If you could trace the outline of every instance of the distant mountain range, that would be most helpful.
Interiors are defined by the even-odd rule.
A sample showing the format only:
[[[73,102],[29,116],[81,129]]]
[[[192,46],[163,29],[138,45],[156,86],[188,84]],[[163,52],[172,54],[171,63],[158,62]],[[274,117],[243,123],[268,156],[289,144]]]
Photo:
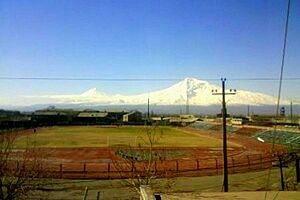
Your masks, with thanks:
[[[221,87],[211,84],[206,81],[199,80],[194,78],[185,78],[185,79],[165,89],[157,91],[135,95],[122,95],[118,94],[114,95],[109,95],[99,91],[95,87],[81,94],[75,95],[46,95],[35,97],[46,102],[61,104],[73,104],[98,105],[139,105],[146,104],[148,97],[152,105],[184,105],[188,103],[190,105],[209,106],[218,104],[219,105],[221,101],[221,96],[215,95],[212,94],[212,90],[217,90],[221,93]],[[257,106],[264,105],[274,105],[277,103],[277,99],[269,95],[261,93],[242,90],[238,90],[235,95],[228,95],[226,98],[230,105],[253,105]],[[281,100],[281,104],[289,104],[289,101]]]
[[[204,81],[193,78],[185,78],[185,79],[165,89],[152,92],[135,95],[121,95],[119,94],[111,95],[98,91],[95,87],[81,94],[67,95],[49,95],[18,97],[22,99],[19,104],[13,105],[6,104],[4,105],[0,105],[0,108],[4,109],[26,111],[31,111],[46,108],[53,105],[58,108],[79,109],[79,110],[90,109],[107,110],[112,109],[123,110],[121,109],[132,110],[136,109],[143,112],[147,112],[147,100],[150,99],[150,111],[162,114],[167,113],[172,114],[185,113],[187,112],[186,105],[188,101],[189,107],[189,112],[196,114],[212,114],[220,112],[221,102],[222,97],[219,95],[212,95],[212,90],[217,90],[221,92],[220,86],[217,86]],[[247,113],[247,106],[250,106],[250,113],[270,114],[274,114],[276,109],[277,99],[274,97],[261,93],[248,91],[238,89],[235,95],[227,95],[226,98],[227,105],[230,113]],[[293,108],[294,114],[300,113],[300,102],[293,101]],[[281,100],[280,102],[281,106],[285,106],[288,114],[290,102],[286,100]]]

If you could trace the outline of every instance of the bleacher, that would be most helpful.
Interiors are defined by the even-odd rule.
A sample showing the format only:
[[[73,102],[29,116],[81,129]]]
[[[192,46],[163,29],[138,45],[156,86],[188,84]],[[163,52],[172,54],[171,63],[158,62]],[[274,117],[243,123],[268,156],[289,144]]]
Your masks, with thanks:
[[[268,131],[261,132],[253,136],[253,137],[258,138],[258,137],[262,139],[266,142],[270,142],[270,143],[274,142],[276,144],[281,144],[289,146],[295,148],[300,148],[300,133],[285,131],[277,130],[276,132],[272,130],[268,130]]]
[[[202,122],[197,121],[197,122],[190,124],[189,127],[199,129],[206,130],[210,130],[222,132],[222,128],[223,128],[221,124],[215,125],[217,124],[213,124]],[[230,126],[226,126],[226,129],[228,133],[232,133],[237,130],[237,128]]]
[[[190,124],[189,127],[199,129],[203,129],[207,130],[211,129],[214,125],[203,122],[197,121],[197,122]]]

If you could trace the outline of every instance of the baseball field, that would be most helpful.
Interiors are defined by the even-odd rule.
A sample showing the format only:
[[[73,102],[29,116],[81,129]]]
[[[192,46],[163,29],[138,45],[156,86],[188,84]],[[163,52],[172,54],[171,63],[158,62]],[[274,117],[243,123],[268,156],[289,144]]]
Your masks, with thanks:
[[[32,148],[38,151],[40,156],[48,163],[47,166],[53,169],[56,176],[62,178],[119,178],[119,171],[115,169],[113,163],[118,162],[124,162],[124,156],[136,156],[140,147],[148,149],[149,143],[149,136],[153,143],[153,149],[158,155],[157,161],[155,165],[157,170],[167,170],[173,175],[179,176],[196,175],[200,175],[217,174],[221,172],[223,160],[223,153],[222,149],[223,143],[221,131],[211,130],[203,130],[185,127],[171,127],[163,126],[159,127],[149,126],[55,126],[51,127],[44,127],[17,132],[17,136],[13,146],[16,149]],[[228,152],[229,166],[233,173],[252,169],[255,170],[268,168],[272,166],[273,156],[274,152],[285,152],[284,148],[276,145],[272,151],[272,144],[262,143],[250,137],[237,134],[228,134]]]
[[[17,140],[15,146],[21,148],[30,147],[64,148],[95,147],[105,147],[117,145],[130,145],[135,146],[139,144],[146,146],[148,145],[147,133],[151,134],[155,138],[154,146],[159,147],[192,147],[215,148],[222,148],[222,140],[206,135],[195,134],[194,132],[171,127],[148,127],[128,126],[112,127],[90,126],[53,126],[55,127],[41,128],[37,129],[35,133],[31,130],[20,136]],[[238,143],[231,142],[227,143],[229,147],[239,147]]]

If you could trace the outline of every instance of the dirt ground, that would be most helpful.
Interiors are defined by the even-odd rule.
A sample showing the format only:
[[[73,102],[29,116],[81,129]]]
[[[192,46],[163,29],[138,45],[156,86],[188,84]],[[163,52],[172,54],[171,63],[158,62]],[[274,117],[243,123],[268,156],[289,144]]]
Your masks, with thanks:
[[[194,200],[204,199],[207,200],[254,200],[252,199],[261,200],[271,200],[275,199],[280,200],[293,199],[295,200],[300,199],[300,192],[294,191],[282,192],[276,191],[260,192],[240,192],[220,193],[222,192],[216,193],[200,193],[176,194],[162,195],[165,200]]]

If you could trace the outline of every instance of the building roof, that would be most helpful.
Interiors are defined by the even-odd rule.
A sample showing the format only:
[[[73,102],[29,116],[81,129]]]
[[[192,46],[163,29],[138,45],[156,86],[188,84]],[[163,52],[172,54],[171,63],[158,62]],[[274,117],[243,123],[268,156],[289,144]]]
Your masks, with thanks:
[[[124,116],[129,116],[136,113],[140,113],[137,111],[132,111],[128,113],[123,115]]]
[[[151,120],[156,121],[161,121],[162,119],[162,117],[151,117]]]
[[[95,117],[102,118],[107,116],[109,114],[106,112],[82,112],[78,114],[78,117]]]
[[[62,115],[66,115],[66,113],[54,111],[37,111],[33,113],[35,114],[33,115],[42,115],[47,116]]]

